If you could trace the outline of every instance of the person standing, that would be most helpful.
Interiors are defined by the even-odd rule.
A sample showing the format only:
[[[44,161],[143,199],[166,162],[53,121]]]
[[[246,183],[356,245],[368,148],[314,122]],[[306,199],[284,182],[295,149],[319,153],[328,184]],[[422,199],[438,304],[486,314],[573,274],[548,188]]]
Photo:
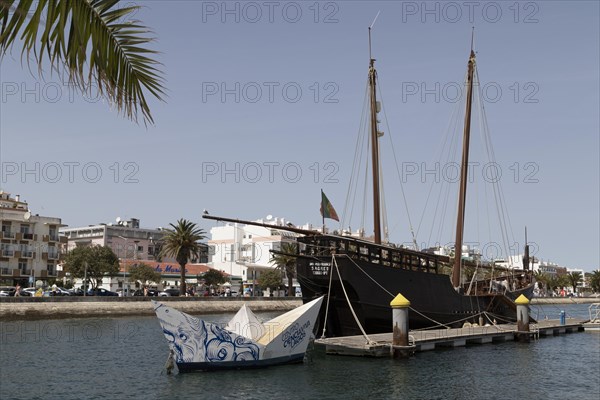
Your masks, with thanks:
[[[14,296],[17,297],[21,296],[20,295],[21,288],[20,284],[17,283],[16,287],[15,288],[15,292]]]

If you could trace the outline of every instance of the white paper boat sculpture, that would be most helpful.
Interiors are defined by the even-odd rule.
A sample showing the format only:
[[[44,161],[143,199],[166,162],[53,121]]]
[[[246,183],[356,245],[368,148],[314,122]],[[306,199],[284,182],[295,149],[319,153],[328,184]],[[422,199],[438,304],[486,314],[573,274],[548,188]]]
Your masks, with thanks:
[[[321,297],[262,324],[251,310],[244,305],[232,319],[225,328],[187,314],[153,300],[152,303],[165,336],[174,356],[174,360],[180,372],[203,370],[234,369],[264,367],[274,365],[302,362],[314,328],[315,322],[320,310],[323,297]]]

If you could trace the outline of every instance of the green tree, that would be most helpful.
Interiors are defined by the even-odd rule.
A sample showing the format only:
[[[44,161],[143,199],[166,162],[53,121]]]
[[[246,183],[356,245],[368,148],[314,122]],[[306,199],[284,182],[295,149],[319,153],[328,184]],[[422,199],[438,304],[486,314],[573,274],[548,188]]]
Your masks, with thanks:
[[[209,286],[212,285],[216,286],[224,283],[228,280],[227,279],[223,273],[221,271],[214,269],[211,268],[209,271],[205,272],[202,276],[205,282],[205,284]]]
[[[580,272],[571,272],[566,275],[569,282],[572,288],[574,293],[577,293],[577,289],[576,289],[580,280],[582,276]]]
[[[600,292],[600,269],[592,272],[589,278],[589,284],[593,291],[596,293]]]
[[[154,122],[144,93],[145,90],[161,101],[164,92],[162,72],[158,69],[160,62],[150,58],[158,53],[147,46],[153,41],[150,30],[140,22],[130,18],[140,9],[138,5],[119,7],[118,0],[0,0],[0,57],[4,57],[17,40],[22,42],[21,58],[25,58],[28,64],[32,58],[38,65],[38,75],[42,76],[44,61],[49,62],[50,70],[59,74],[66,73],[70,83],[85,93],[96,91],[106,99],[129,119],[136,121],[140,110],[145,124]]]
[[[286,275],[288,282],[288,296],[292,297],[295,295],[293,285],[293,280],[296,276],[296,255],[298,252],[297,247],[297,243],[283,242],[282,241],[280,251],[271,255],[270,263],[275,264],[278,269]]]
[[[549,278],[547,274],[541,271],[537,270],[538,271],[534,271],[534,277],[535,279],[538,283],[538,288],[540,288],[544,294],[547,293],[548,288],[548,284]]]
[[[262,272],[259,277],[258,280],[259,285],[263,288],[268,288],[272,290],[279,288],[281,285],[283,277],[281,270],[277,269],[273,269],[271,270],[267,270]]]
[[[169,224],[174,229],[166,229],[167,234],[163,237],[162,242],[161,256],[174,257],[180,266],[181,275],[180,282],[180,296],[186,296],[185,266],[192,257],[198,253],[200,249],[198,242],[205,238],[204,231],[196,226],[196,224],[184,219],[179,219],[176,224]]]
[[[130,279],[133,281],[140,281],[145,287],[148,283],[152,282],[156,283],[160,282],[161,276],[160,272],[156,271],[155,269],[148,265],[143,263],[136,263],[130,267]]]
[[[69,252],[66,257],[64,262],[65,270],[71,274],[75,278],[79,278],[84,279],[85,275],[91,283],[92,288],[96,288],[101,283],[104,276],[116,276],[119,272],[119,260],[110,247],[104,246],[86,246],[84,247],[77,247]]]

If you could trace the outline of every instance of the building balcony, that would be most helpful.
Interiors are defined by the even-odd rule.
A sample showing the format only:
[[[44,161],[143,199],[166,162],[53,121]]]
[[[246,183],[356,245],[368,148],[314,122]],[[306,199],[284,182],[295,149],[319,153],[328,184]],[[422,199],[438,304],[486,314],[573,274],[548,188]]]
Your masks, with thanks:
[[[2,249],[1,253],[2,255],[2,257],[14,257],[14,250],[8,249]]]
[[[23,258],[35,258],[35,252],[28,250],[24,251],[21,251],[21,253],[20,257]]]
[[[22,235],[22,239],[25,240],[37,240],[37,235],[35,235],[32,233],[25,233]]]
[[[0,268],[0,275],[10,275],[10,271],[9,268],[3,267],[4,268]]]
[[[8,231],[2,231],[1,236],[2,239],[14,239],[15,237],[15,233]]]
[[[20,271],[20,275],[23,276],[30,276],[31,274],[31,269],[21,269],[23,270],[18,270]]]
[[[47,259],[50,260],[55,260],[59,259],[59,252],[55,250],[56,251],[53,251],[49,250],[47,254]]]

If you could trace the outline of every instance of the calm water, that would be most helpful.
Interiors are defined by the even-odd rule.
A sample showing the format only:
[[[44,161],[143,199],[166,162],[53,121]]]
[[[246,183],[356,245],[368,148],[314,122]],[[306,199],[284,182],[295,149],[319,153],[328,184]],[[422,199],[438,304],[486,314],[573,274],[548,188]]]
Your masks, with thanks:
[[[0,342],[0,399],[186,399],[204,397],[211,399],[392,399],[598,399],[600,395],[600,333],[577,333],[544,338],[530,344],[504,343],[420,353],[408,360],[345,358],[312,352],[308,363],[260,370],[165,375],[163,368],[169,349],[154,317],[107,319],[87,319],[2,323]],[[557,319],[561,308],[574,316],[587,316],[587,305],[533,307],[533,313]],[[231,315],[211,315],[205,319],[216,322],[226,322]],[[275,314],[263,313],[259,315],[267,320]]]

